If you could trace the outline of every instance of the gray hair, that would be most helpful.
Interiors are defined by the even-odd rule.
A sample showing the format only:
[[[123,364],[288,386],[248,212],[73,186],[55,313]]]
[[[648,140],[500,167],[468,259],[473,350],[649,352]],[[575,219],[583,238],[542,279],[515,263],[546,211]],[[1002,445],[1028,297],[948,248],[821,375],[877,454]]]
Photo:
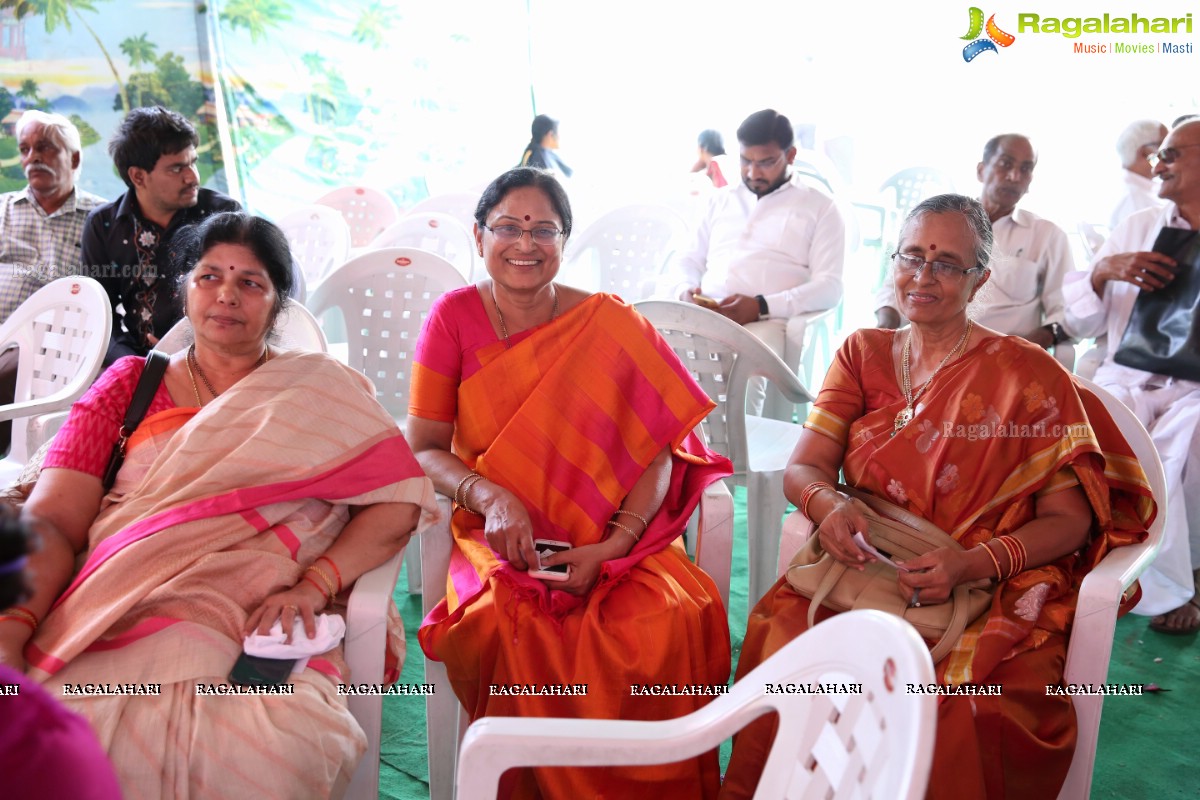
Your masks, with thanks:
[[[1115,147],[1120,157],[1122,166],[1128,168],[1137,162],[1139,148],[1148,144],[1160,144],[1165,136],[1161,134],[1165,127],[1160,121],[1149,119],[1142,119],[1133,122],[1126,126],[1119,136]]]
[[[902,232],[918,217],[928,214],[956,213],[961,215],[971,228],[975,238],[975,264],[989,269],[994,241],[992,227],[987,213],[979,201],[963,195],[946,193],[927,198],[913,208],[906,218],[901,229]]]
[[[58,144],[73,153],[81,154],[80,163],[73,171],[73,177],[78,180],[82,166],[82,149],[80,133],[75,125],[66,117],[60,114],[44,112],[36,109],[24,111],[17,121],[15,128],[16,137],[19,141],[22,134],[27,127],[32,124],[40,124],[51,132]]]

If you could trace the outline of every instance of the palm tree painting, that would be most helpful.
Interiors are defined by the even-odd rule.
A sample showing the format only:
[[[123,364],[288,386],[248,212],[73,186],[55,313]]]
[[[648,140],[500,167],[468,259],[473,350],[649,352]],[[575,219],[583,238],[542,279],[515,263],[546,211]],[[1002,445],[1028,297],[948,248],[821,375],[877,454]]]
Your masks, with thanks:
[[[248,32],[252,43],[257,43],[264,39],[271,28],[277,28],[282,22],[292,20],[292,5],[286,0],[231,0],[225,6],[219,17],[221,21],[227,23],[231,30],[242,28]]]
[[[128,37],[120,43],[119,47],[129,60],[132,68],[136,73],[141,65],[153,63],[156,55],[157,45],[149,41],[147,32],[135,37]],[[138,83],[137,107],[142,106],[142,83]]]
[[[95,4],[96,0],[0,0],[0,8],[12,9],[15,18],[19,20],[30,14],[42,16],[47,34],[53,33],[60,24],[70,32],[72,13],[93,38],[103,54],[117,84],[123,109],[127,114],[130,109],[126,88],[109,53],[98,36],[82,15],[83,11],[98,13]]]
[[[399,18],[394,9],[380,0],[373,0],[368,6],[362,10],[352,33],[354,39],[359,42],[368,44],[375,50],[381,49],[385,43],[385,35]]]

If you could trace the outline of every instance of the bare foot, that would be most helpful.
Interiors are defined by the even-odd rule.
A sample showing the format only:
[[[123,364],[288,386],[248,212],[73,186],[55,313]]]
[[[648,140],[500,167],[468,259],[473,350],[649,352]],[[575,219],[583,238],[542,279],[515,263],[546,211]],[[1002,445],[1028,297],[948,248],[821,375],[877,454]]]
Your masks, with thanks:
[[[1173,634],[1190,634],[1200,631],[1200,606],[1194,597],[1189,602],[1174,610],[1154,618],[1148,626],[1153,630],[1164,633]]]

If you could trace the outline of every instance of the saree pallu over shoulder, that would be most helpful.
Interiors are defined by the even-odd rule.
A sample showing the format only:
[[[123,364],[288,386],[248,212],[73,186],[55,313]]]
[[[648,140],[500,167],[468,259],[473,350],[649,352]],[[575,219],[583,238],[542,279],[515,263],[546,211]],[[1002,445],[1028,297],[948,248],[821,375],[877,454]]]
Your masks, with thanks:
[[[247,615],[269,594],[294,584],[304,569],[331,545],[348,519],[348,506],[410,501],[433,513],[433,490],[394,423],[376,402],[369,381],[323,354],[290,352],[272,359],[203,409],[172,409],[147,418],[131,440],[130,452],[104,507],[90,530],[87,559],[26,648],[32,674],[42,679],[57,672],[87,649],[112,654],[183,622],[209,628],[237,644]],[[397,638],[390,645],[394,659],[403,643]]]
[[[1042,351],[1017,337],[991,337],[945,368],[918,404],[914,419],[893,437],[895,415],[904,405],[891,370],[891,344],[882,331],[860,331],[846,343],[822,393],[828,401],[811,415],[806,426],[846,443],[845,474],[850,484],[901,505],[945,530],[966,548],[1015,531],[1034,517],[1037,497],[1077,485],[1085,492],[1096,522],[1085,550],[1028,570],[1003,583],[990,612],[970,626],[953,652],[939,667],[948,683],[982,681],[1000,660],[1043,642],[1046,632],[1067,633],[1081,579],[1112,548],[1143,540],[1156,511],[1144,473],[1103,404]],[[851,410],[857,401],[865,412],[856,418]]]

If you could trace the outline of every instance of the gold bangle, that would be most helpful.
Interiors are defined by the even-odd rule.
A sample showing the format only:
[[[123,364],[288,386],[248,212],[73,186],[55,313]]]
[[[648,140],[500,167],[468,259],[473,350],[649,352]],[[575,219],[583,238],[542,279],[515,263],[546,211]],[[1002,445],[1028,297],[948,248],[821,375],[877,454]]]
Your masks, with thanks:
[[[643,516],[633,511],[621,508],[620,508],[613,514],[615,516],[623,514],[630,516],[639,521],[643,524],[643,534],[649,526],[648,520]]]
[[[987,553],[991,559],[996,569],[996,578],[998,581],[1003,580],[1003,575],[996,557],[989,546],[989,542],[985,542],[980,545]]]
[[[634,538],[635,543],[640,541],[640,536],[634,532],[631,528],[621,523],[611,519],[607,525],[616,527],[626,532]]]
[[[469,492],[478,482],[484,479],[481,475],[475,474],[468,477],[468,481],[463,489],[462,496],[462,501],[459,505],[459,507],[477,516],[483,516],[478,511],[472,508],[467,504],[467,500]]]
[[[337,593],[334,588],[333,582],[327,573],[315,564],[311,564],[306,570],[306,572],[313,572],[322,580],[329,592],[329,598],[330,602]]]
[[[456,507],[463,507],[463,504],[460,498],[462,494],[463,485],[473,477],[478,474],[473,471],[471,471],[458,482],[453,499],[453,505]]]
[[[39,621],[36,615],[26,608],[19,606],[14,606],[0,611],[0,619],[8,619],[23,622],[32,628],[35,632],[39,625]]]

